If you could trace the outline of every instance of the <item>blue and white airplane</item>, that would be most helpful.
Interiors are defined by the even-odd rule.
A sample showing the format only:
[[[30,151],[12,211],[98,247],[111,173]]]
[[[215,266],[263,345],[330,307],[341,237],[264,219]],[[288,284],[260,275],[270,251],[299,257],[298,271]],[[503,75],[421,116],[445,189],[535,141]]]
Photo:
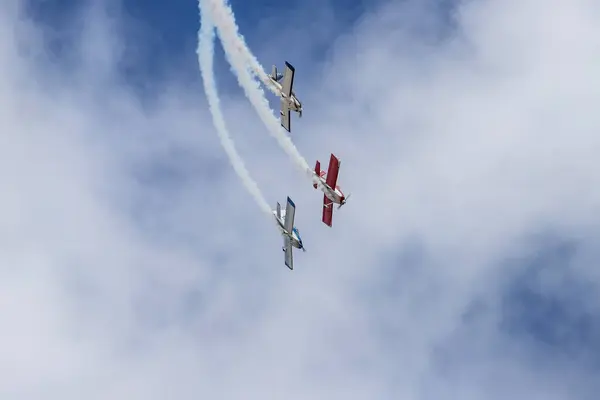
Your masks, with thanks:
[[[273,211],[282,235],[284,244],[282,248],[285,254],[285,265],[291,270],[293,270],[293,261],[292,248],[295,247],[305,251],[301,237],[298,230],[294,225],[295,209],[295,204],[288,196],[287,200],[286,209],[282,211],[281,206],[278,201],[276,210]]]

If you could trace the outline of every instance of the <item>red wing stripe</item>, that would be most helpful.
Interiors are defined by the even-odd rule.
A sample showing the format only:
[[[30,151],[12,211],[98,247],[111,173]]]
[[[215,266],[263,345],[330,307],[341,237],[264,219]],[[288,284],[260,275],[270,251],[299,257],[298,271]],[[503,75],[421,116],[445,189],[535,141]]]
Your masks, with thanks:
[[[327,225],[331,227],[332,225],[333,208],[333,204],[331,200],[325,195],[324,194],[323,207],[323,212],[322,221]]]
[[[337,181],[339,170],[339,160],[334,156],[336,155],[331,154],[331,156],[328,169],[326,181],[327,185],[333,190],[335,190],[336,189]]]

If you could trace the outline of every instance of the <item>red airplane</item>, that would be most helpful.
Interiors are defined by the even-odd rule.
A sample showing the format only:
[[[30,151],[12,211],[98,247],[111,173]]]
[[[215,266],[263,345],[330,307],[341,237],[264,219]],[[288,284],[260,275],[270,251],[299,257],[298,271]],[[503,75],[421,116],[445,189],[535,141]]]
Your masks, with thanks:
[[[322,184],[321,188],[324,193],[322,222],[331,227],[332,226],[333,204],[339,204],[338,209],[345,204],[350,195],[350,194],[346,197],[337,184],[340,162],[338,158],[333,154],[331,154],[329,165],[327,173],[320,169],[320,163],[317,159],[314,172]],[[314,183],[313,186],[317,190],[318,184]]]

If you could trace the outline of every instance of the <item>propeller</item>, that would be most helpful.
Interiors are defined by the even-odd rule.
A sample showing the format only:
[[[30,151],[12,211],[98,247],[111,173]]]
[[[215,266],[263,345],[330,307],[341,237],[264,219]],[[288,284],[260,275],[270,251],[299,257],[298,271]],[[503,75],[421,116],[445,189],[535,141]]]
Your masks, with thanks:
[[[345,203],[346,205],[347,200],[350,198],[352,193],[349,193],[345,198],[343,203],[341,203],[338,205],[338,209],[340,209]]]

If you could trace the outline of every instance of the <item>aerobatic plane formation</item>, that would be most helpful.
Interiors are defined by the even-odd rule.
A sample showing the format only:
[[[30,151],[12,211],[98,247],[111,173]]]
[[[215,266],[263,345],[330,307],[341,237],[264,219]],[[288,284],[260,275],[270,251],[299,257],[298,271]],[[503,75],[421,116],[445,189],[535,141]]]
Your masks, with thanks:
[[[269,219],[274,218],[275,225],[281,234],[283,242],[284,263],[290,270],[294,269],[293,248],[306,250],[298,229],[294,224],[296,213],[296,206],[288,195],[284,210],[279,202],[274,211],[245,167],[243,160],[236,150],[225,124],[224,117],[219,106],[219,98],[214,77],[214,41],[219,38],[232,70],[250,102],[271,135],[275,137],[278,143],[304,174],[315,188],[323,192],[322,223],[331,228],[333,224],[333,211],[336,204],[338,209],[347,202],[349,195],[345,195],[338,184],[340,161],[332,152],[326,172],[321,169],[321,164],[317,160],[314,170],[296,148],[290,139],[292,120],[292,111],[302,118],[303,106],[294,89],[296,69],[286,60],[280,73],[274,64],[270,74],[266,72],[246,44],[243,36],[239,34],[231,6],[220,0],[199,0],[200,24],[197,53],[204,89],[217,134],[233,168],[246,190]],[[269,105],[263,89],[256,86],[257,80],[274,95],[278,101],[279,119]]]
[[[340,165],[340,161],[332,152],[327,171],[321,170],[320,162],[317,160],[313,173],[318,183],[312,184],[315,189],[320,188],[323,192],[322,222],[332,228],[333,212],[333,207],[336,203],[340,209],[351,195],[345,196],[337,183]],[[286,60],[284,74],[278,73],[277,68],[274,64],[269,79],[281,99],[280,104],[280,119],[282,127],[291,133],[291,111],[295,111],[302,117],[302,105],[293,90],[295,68]],[[306,251],[298,230],[294,225],[295,209],[295,203],[288,197],[285,211],[277,202],[277,208],[273,211],[283,238],[283,248],[285,264],[289,269],[293,271],[293,258],[292,251],[293,247]]]

